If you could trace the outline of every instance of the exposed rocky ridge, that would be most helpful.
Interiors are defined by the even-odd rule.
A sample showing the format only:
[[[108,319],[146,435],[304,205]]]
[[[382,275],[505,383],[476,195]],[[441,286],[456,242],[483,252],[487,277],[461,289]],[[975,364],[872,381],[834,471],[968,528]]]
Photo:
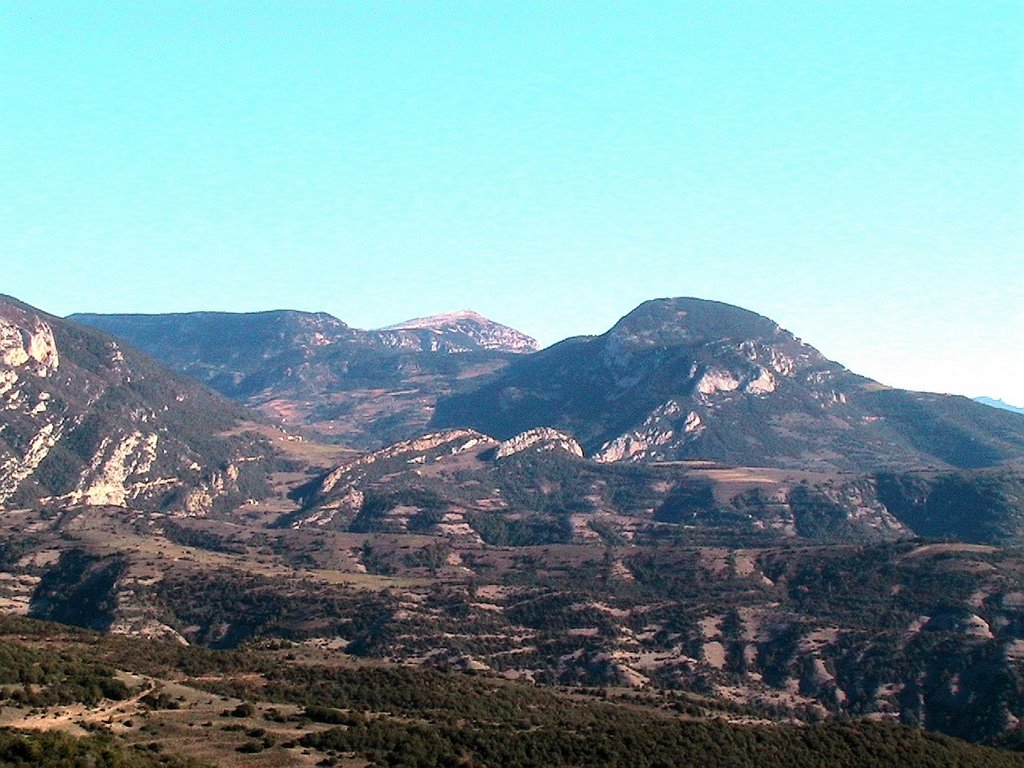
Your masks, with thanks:
[[[354,329],[328,314],[287,311],[253,313],[224,313],[208,312],[158,315],[73,315],[68,319],[98,328],[119,337],[171,367],[287,425],[309,427],[332,440],[369,450],[425,431],[436,400],[502,368],[515,354],[531,347],[529,337],[474,314],[461,313],[415,321],[391,329],[369,330]]]
[[[320,493],[326,493],[332,490],[338,479],[350,473],[354,468],[366,466],[401,457],[407,457],[406,462],[410,464],[424,464],[428,459],[437,460],[446,455],[456,455],[479,445],[494,444],[494,440],[473,430],[455,429],[427,434],[411,440],[399,442],[373,452],[358,457],[342,464],[330,472],[320,483]],[[438,454],[439,447],[446,449]]]
[[[529,430],[501,443],[498,447],[495,455],[497,459],[505,458],[528,450],[533,452],[554,451],[561,451],[581,458],[585,455],[579,443],[569,435],[548,427],[542,427]]]
[[[170,508],[197,515],[266,494],[267,463],[272,452],[262,439],[242,434],[231,437],[217,435],[237,427],[248,416],[238,407],[192,382],[169,373],[109,336],[55,318],[10,298],[0,297],[0,505],[105,505]]]
[[[754,471],[738,485],[730,472],[633,466],[627,471],[581,460],[554,441],[515,445],[519,450],[498,457],[492,440],[459,438],[439,453],[425,458],[412,452],[403,455],[402,463],[350,462],[331,471],[306,498],[306,510],[286,516],[282,523],[295,527],[328,525],[336,530],[406,532],[414,519],[416,532],[441,534],[496,544],[581,544],[593,541],[633,541],[679,525],[688,529],[697,541],[738,540],[753,537],[764,542],[795,540],[874,542],[912,538],[916,532],[891,513],[881,501],[873,478],[865,476],[836,482],[824,475],[794,479],[782,475],[760,476]],[[1024,540],[1024,523],[999,517],[1004,525],[998,541]],[[511,540],[504,537],[513,529],[518,531]]]
[[[519,360],[474,390],[440,400],[432,422],[435,427],[470,426],[503,440],[533,427],[552,426],[576,437],[589,455],[604,461],[711,460],[728,464],[845,469],[982,467],[1024,457],[1024,426],[1017,417],[985,407],[966,398],[895,390],[850,372],[763,316],[718,302],[681,298],[647,301],[599,337],[576,337]]]
[[[498,441],[473,430],[453,429],[423,435],[413,439],[399,442],[378,450],[355,457],[333,468],[319,479],[297,492],[304,509],[283,516],[278,524],[291,526],[312,525],[323,526],[333,524],[340,513],[349,523],[366,502],[366,478],[395,477],[409,470],[415,475],[421,474],[421,469],[454,456],[493,448]]]

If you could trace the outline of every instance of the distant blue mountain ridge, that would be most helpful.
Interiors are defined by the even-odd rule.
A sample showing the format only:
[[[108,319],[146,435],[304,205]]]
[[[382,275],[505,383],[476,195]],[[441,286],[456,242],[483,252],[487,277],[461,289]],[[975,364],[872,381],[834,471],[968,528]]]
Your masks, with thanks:
[[[977,402],[993,407],[1024,415],[1024,408],[1009,404],[999,399],[982,396],[973,399]]]

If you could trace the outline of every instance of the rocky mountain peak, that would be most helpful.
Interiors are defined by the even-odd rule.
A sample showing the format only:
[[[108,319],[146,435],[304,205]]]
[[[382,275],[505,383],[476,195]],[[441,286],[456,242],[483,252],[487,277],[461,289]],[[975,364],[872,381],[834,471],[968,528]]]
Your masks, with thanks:
[[[467,321],[479,324],[494,324],[484,316],[472,310],[462,310],[448,313],[444,313],[418,318],[411,319],[388,326],[382,330],[434,329],[448,327]]]
[[[652,300],[642,304],[624,317],[603,336],[603,359],[627,385],[645,367],[640,360],[655,355],[686,353],[693,367],[690,372],[700,393],[706,395],[740,388],[756,394],[774,392],[776,379],[827,367],[840,371],[843,367],[829,361],[817,350],[802,341],[770,319],[748,310],[721,302],[684,297]]]
[[[960,399],[893,390],[854,374],[762,315],[720,302],[684,297],[652,300],[638,306],[602,336],[570,340],[517,360],[476,390],[456,393],[437,403],[433,427],[469,426],[506,440],[530,428],[548,425],[574,435],[589,456],[604,462],[706,460],[732,464],[853,469],[888,467],[982,467],[1022,454],[1024,431],[1013,416]]]
[[[525,353],[536,351],[539,347],[535,339],[512,328],[493,321],[471,310],[454,312],[412,319],[378,330],[384,340],[394,346],[419,349],[423,351],[439,351],[458,352],[478,350],[486,350]]]

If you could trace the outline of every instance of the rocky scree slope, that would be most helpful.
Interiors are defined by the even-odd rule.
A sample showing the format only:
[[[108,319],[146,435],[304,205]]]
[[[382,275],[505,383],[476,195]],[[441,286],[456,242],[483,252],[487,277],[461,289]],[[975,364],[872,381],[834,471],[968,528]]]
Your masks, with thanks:
[[[139,353],[104,334],[54,317],[13,299],[0,296],[0,506],[15,507],[49,503],[64,506],[80,504],[179,510],[198,515],[268,494],[265,479],[273,452],[264,440],[237,428],[252,414],[190,380],[176,376]]]
[[[505,439],[533,427],[551,426],[575,436],[590,456],[600,461],[708,460],[735,465],[868,470],[883,468],[978,468],[1024,457],[1024,419],[959,397],[895,390],[853,373],[765,317],[734,306],[690,297],[647,301],[601,336],[569,339],[537,353],[519,358],[492,380],[471,391],[453,394],[438,403],[432,424],[434,428],[465,426]]]

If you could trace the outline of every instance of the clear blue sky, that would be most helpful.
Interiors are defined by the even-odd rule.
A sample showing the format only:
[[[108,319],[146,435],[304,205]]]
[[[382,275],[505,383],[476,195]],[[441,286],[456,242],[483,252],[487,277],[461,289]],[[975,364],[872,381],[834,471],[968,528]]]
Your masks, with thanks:
[[[1018,2],[475,2],[0,2],[0,290],[54,313],[294,308],[327,311],[356,326],[371,327],[447,310],[472,308],[551,343],[567,335],[602,332],[639,302],[658,296],[689,295],[728,301],[766,314],[856,371],[899,386],[995,396],[1024,405],[1024,3]]]

